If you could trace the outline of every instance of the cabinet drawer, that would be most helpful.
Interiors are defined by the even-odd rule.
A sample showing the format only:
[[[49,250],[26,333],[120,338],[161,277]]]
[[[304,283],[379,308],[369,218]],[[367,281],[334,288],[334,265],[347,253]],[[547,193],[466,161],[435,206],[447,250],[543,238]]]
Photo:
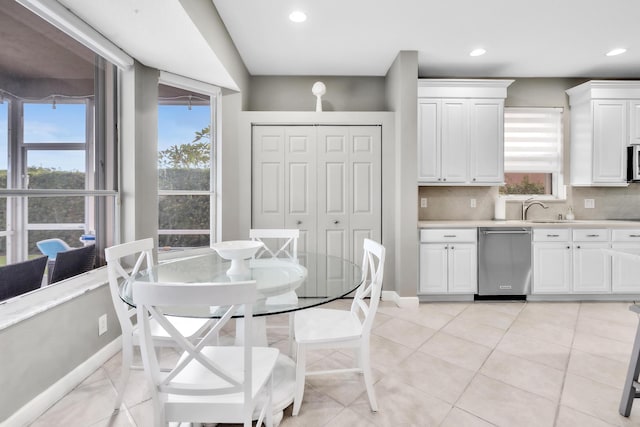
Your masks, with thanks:
[[[583,242],[588,241],[601,242],[605,242],[609,241],[609,229],[573,229],[573,240]]]
[[[477,231],[476,227],[471,229],[423,229],[420,233],[420,242],[477,242]]]
[[[613,229],[612,232],[612,241],[621,242],[640,242],[640,229]]]
[[[544,229],[535,228],[533,231],[533,241],[539,242],[570,241],[570,229],[555,229],[557,228],[549,229]]]

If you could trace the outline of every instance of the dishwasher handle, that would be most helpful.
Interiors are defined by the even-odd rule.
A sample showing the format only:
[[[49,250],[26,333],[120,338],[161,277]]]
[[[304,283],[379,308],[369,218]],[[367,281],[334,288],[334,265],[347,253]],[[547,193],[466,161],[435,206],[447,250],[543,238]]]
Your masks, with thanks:
[[[495,234],[530,234],[530,231],[526,230],[522,229],[524,230],[500,230],[502,231],[496,230],[483,230],[482,233],[486,235]]]

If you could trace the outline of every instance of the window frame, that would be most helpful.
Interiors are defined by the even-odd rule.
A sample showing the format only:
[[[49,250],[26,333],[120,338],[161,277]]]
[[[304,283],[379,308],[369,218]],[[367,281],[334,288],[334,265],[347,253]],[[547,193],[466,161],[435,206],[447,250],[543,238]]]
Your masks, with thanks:
[[[210,222],[208,231],[210,244],[217,242],[221,235],[221,226],[220,222],[222,206],[220,202],[221,186],[221,157],[219,151],[221,136],[221,125],[222,121],[221,112],[221,89],[216,86],[164,71],[160,71],[159,84],[175,87],[188,91],[200,93],[209,97],[210,113],[210,129],[212,129],[210,136],[211,149],[210,156],[210,185],[208,191],[198,190],[157,190],[159,196],[199,195],[198,196],[208,195],[210,202]],[[199,230],[186,230],[181,229],[171,230],[158,230],[158,235],[197,234],[206,234]],[[163,259],[163,254],[159,253],[158,258]],[[162,103],[158,99],[158,104]]]
[[[558,134],[561,138],[560,143],[560,149],[559,170],[551,173],[551,194],[507,194],[499,193],[499,196],[507,200],[522,201],[533,198],[537,200],[552,201],[562,201],[566,200],[566,186],[564,183],[564,174],[565,170],[564,157],[565,144],[563,120],[565,109],[562,107],[512,106],[510,107],[504,106],[504,121],[506,125],[506,114],[511,110],[525,109],[532,110],[549,110],[559,113],[558,122],[559,123]],[[509,173],[505,164],[504,174]],[[530,171],[527,173],[542,173],[539,171]],[[517,172],[510,173],[526,173],[528,172]]]

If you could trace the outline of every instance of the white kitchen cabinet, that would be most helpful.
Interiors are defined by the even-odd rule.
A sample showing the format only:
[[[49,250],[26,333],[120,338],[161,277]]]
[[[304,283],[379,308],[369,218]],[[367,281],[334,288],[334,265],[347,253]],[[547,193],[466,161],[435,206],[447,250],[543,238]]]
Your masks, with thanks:
[[[640,260],[626,258],[622,256],[612,256],[612,282],[611,287],[613,293],[640,293]],[[612,231],[612,249],[633,254],[640,255],[640,229],[620,229]]]
[[[572,274],[572,249],[569,229],[533,229],[532,259],[533,267],[532,290],[532,294],[567,294],[571,293]]]
[[[501,184],[504,180],[504,108],[503,101],[487,99],[483,100],[469,100],[469,127],[470,177],[473,184]]]
[[[569,96],[571,111],[571,184],[575,186],[627,186],[626,175],[626,146],[632,143],[640,143],[640,81],[589,81],[566,91]]]
[[[419,294],[475,294],[477,290],[477,229],[439,229],[437,230],[421,230],[420,259],[420,273]]]
[[[583,293],[610,293],[611,289],[611,257],[601,250],[610,248],[610,240],[609,229],[573,229],[573,292],[578,294]]]
[[[418,184],[439,185],[501,185],[504,181],[504,100],[507,86],[513,82],[509,80],[470,80],[420,79],[418,85]]]

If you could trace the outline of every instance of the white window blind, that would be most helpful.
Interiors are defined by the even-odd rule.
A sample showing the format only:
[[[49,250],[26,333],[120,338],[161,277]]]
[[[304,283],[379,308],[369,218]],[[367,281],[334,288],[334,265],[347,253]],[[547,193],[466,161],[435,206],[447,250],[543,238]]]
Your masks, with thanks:
[[[504,150],[505,172],[555,173],[561,172],[562,164],[562,108],[505,107],[504,120]]]

